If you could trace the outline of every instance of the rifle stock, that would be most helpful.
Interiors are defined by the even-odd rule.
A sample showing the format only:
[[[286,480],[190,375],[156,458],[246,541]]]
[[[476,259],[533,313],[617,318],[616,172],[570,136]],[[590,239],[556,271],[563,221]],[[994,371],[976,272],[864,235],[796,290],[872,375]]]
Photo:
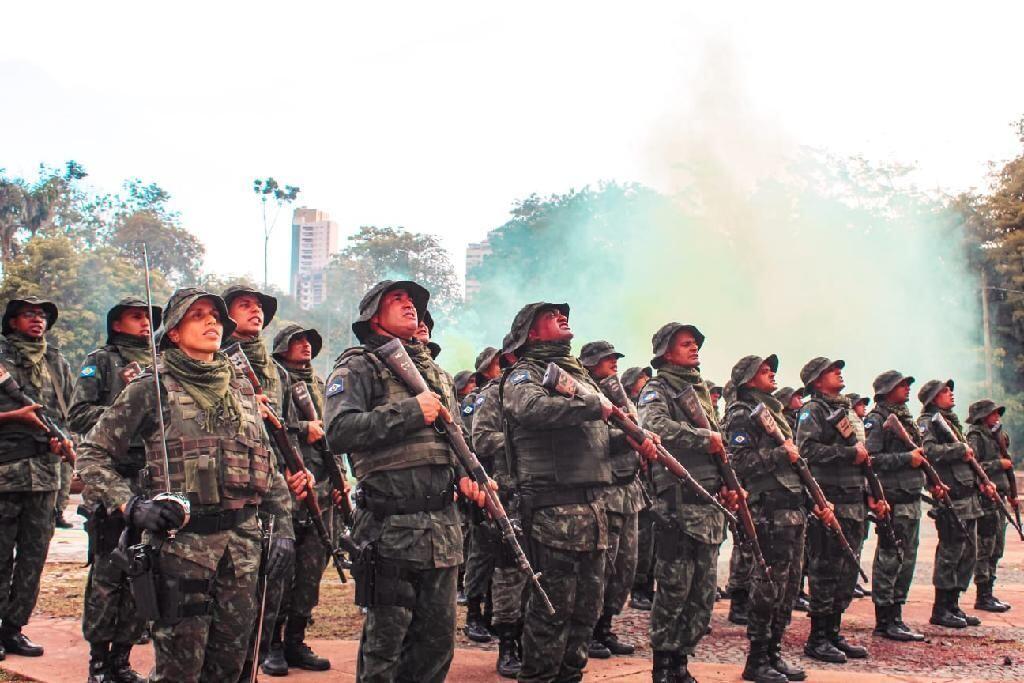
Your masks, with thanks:
[[[353,521],[353,511],[351,501],[345,490],[346,480],[344,475],[341,471],[334,456],[331,452],[325,436],[323,436],[312,445],[320,452],[327,473],[333,488],[341,494],[342,504],[340,509],[345,526],[351,528]],[[300,381],[293,384],[291,390],[293,401],[305,420],[310,422],[319,420],[314,403],[305,383]]]

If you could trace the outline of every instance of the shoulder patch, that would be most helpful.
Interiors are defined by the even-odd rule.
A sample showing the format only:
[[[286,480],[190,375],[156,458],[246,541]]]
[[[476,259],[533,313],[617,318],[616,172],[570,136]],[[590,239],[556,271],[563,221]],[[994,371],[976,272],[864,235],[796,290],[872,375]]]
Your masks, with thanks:
[[[652,390],[653,391],[646,391],[642,393],[638,401],[638,405],[646,405],[651,402],[658,398],[657,392]]]
[[[743,445],[749,443],[751,440],[749,436],[746,432],[742,431],[737,431],[732,437],[730,441],[731,445]]]
[[[485,401],[485,396],[483,395],[479,395],[476,399],[474,403],[474,409],[480,407]]]
[[[475,406],[475,402],[471,401],[464,402],[462,409],[462,413],[465,415],[470,415],[474,412]]]
[[[875,416],[868,416],[864,421],[864,425],[866,430],[872,429],[877,426],[878,420]]]
[[[82,367],[80,373],[80,377],[94,377],[97,373],[97,365],[87,365]]]
[[[344,392],[344,384],[345,382],[344,377],[339,375],[332,378],[327,386],[325,390],[325,398]]]
[[[804,421],[810,417],[810,411],[808,408],[804,408],[806,409],[801,410],[799,418],[800,421]]]
[[[524,369],[520,369],[512,374],[509,378],[509,380],[513,385],[517,385],[523,383],[529,379],[529,374],[528,370]]]

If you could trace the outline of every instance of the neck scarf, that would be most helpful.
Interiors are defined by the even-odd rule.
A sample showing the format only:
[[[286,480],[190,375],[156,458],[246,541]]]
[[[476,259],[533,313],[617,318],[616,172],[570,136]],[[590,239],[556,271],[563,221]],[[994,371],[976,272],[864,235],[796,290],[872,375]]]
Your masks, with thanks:
[[[280,380],[275,363],[267,350],[265,343],[261,335],[247,341],[234,336],[230,339],[239,342],[253,369],[255,374],[263,389],[263,393],[270,397],[272,401],[277,401],[281,392]]]
[[[49,376],[44,359],[47,348],[47,343],[45,337],[31,338],[16,331],[6,337],[18,351],[22,359],[21,365],[29,371],[29,382],[38,390],[42,390],[44,382]]]
[[[162,353],[162,362],[166,371],[182,384],[184,389],[196,402],[201,412],[199,418],[201,427],[212,432],[217,423],[234,425],[239,430],[241,425],[241,407],[237,398],[230,390],[230,382],[234,372],[231,364],[224,352],[217,352],[211,362],[207,362],[193,359],[177,348],[169,348]]]
[[[426,344],[420,343],[414,340],[402,340],[406,351],[426,382],[430,390],[441,396],[442,403],[451,410],[449,390],[445,388],[446,384],[442,379],[442,370],[434,361]],[[369,350],[373,351],[386,343],[390,342],[393,338],[382,335],[370,334],[364,342],[364,346]]]
[[[737,393],[740,398],[754,404],[763,403],[771,414],[777,424],[779,429],[785,438],[789,439],[793,437],[792,430],[783,413],[783,404],[770,394],[748,387],[741,387]]]
[[[320,391],[317,381],[317,377],[312,365],[307,365],[303,367],[296,367],[286,366],[290,377],[303,382],[307,385],[308,392],[312,400],[318,416],[323,416],[323,397]]]
[[[671,364],[665,364],[657,370],[657,377],[665,381],[674,391],[679,392],[683,390],[688,386],[692,386],[698,397],[700,404],[712,426],[717,429],[718,426],[714,409],[707,386],[702,378],[698,367],[689,368]]]
[[[812,391],[812,396],[824,402],[833,408],[842,408],[847,411],[852,407],[850,399],[840,394],[833,396],[828,396],[819,392]]]
[[[962,426],[959,418],[953,410],[939,409],[937,411],[947,420],[957,437],[961,442],[964,441],[964,435]]]
[[[561,368],[577,378],[589,377],[588,373],[576,357],[571,354],[571,342],[535,342],[529,343],[520,349],[519,357],[540,362],[554,362]]]
[[[151,364],[152,360],[150,354],[149,341],[147,337],[140,337],[119,333],[115,333],[111,336],[110,341],[117,349],[119,354],[129,363],[134,362],[138,363],[142,367],[146,367]]]
[[[906,403],[897,404],[881,400],[875,405],[880,409],[895,415],[911,438],[916,444],[919,440],[919,432],[917,427]]]

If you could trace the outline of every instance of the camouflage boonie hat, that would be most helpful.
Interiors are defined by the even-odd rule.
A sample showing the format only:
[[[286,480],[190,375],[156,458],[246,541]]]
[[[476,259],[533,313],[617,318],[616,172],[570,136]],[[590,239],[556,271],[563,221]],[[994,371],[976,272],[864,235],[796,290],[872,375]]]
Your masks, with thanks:
[[[607,341],[599,340],[600,341],[589,342],[582,347],[579,357],[580,363],[588,368],[597,365],[600,361],[609,356],[614,356],[621,359],[625,355],[616,351],[613,345]]]
[[[724,388],[712,382],[708,381],[707,384],[709,394],[718,394],[720,397],[724,392]]]
[[[493,361],[501,352],[499,349],[488,346],[481,351],[476,358],[474,366],[476,372],[481,372],[489,367]]]
[[[120,317],[125,310],[132,308],[139,308],[148,309],[148,305],[145,301],[132,297],[127,297],[122,299],[113,307],[108,312],[106,317],[107,345],[112,344],[111,339],[115,333],[113,329],[113,325]],[[162,318],[162,309],[158,306],[153,306],[152,314],[153,318],[150,322],[151,328],[154,331],[160,327]]]
[[[782,403],[784,407],[788,407],[788,405],[794,395],[802,396],[804,392],[802,388],[795,388],[787,386],[778,390],[774,393],[774,397]]]
[[[844,396],[850,400],[851,407],[854,407],[860,403],[869,404],[871,399],[866,396],[862,396],[856,393],[848,393]]]
[[[845,361],[841,360],[837,360],[833,361],[825,357],[815,357],[806,363],[800,371],[800,378],[804,385],[805,389],[809,389],[810,385],[820,377],[825,372],[834,367],[845,368]]]
[[[887,395],[903,382],[908,380],[911,385],[915,382],[915,378],[911,376],[906,376],[896,370],[888,370],[878,375],[871,384],[876,398]]]
[[[749,355],[742,358],[733,366],[730,376],[732,382],[738,388],[743,386],[753,379],[758,372],[762,364],[767,363],[773,372],[777,372],[779,364],[779,360],[776,354],[770,354],[765,357],[753,355]]]
[[[10,323],[11,319],[15,316],[20,308],[27,305],[38,306],[42,308],[46,316],[47,322],[45,330],[47,331],[51,329],[55,323],[58,317],[58,308],[52,301],[40,298],[33,295],[27,297],[11,299],[7,304],[2,319],[2,333],[6,335],[13,331]]]
[[[461,393],[468,383],[474,379],[475,375],[472,371],[464,370],[457,373],[456,374],[453,379],[455,389],[457,393]]]
[[[1005,406],[999,405],[989,399],[982,399],[971,404],[968,411],[968,422],[972,424],[977,424],[981,422],[994,412],[998,412],[1001,417],[1006,411]]]
[[[515,363],[507,356],[514,355],[513,350],[509,348],[512,343],[512,337],[511,333],[507,333],[503,338],[499,358],[499,366],[503,369],[510,367]]]
[[[228,338],[234,331],[236,327],[235,321],[229,316],[227,307],[223,299],[217,295],[198,288],[180,288],[173,293],[164,309],[164,315],[161,326],[156,332],[157,344],[160,349],[166,348],[170,343],[167,337],[167,332],[173,329],[179,324],[190,307],[201,298],[210,298],[219,312],[223,328],[222,341]]]
[[[947,387],[952,390],[954,387],[954,382],[951,378],[945,381],[939,380],[930,380],[924,383],[918,393],[918,398],[922,406],[928,406],[945,387]]]
[[[431,336],[435,325],[435,322],[429,310],[424,312],[422,317],[422,321],[426,326]]]
[[[265,329],[275,317],[278,307],[278,303],[276,298],[245,285],[240,284],[232,285],[225,289],[221,296],[229,310],[234,299],[242,295],[253,295],[259,300],[264,314],[263,328]],[[230,335],[225,334],[225,339]]]
[[[653,370],[649,367],[630,367],[621,374],[621,382],[628,392],[629,390],[639,379],[641,375],[646,375],[649,379],[653,377]]]
[[[280,330],[274,337],[272,355],[280,361],[287,352],[292,339],[298,336],[305,336],[311,346],[312,354],[312,358],[316,358],[322,349],[323,343],[322,338],[318,331],[312,328],[304,328],[300,325],[296,324],[290,324]]]
[[[562,314],[568,317],[570,313],[570,306],[566,303],[535,302],[526,305],[517,313],[512,323],[509,334],[510,340],[508,352],[514,353],[526,343],[530,329],[537,314],[543,310],[551,308],[559,310]]]
[[[688,324],[684,324],[676,322],[671,322],[664,325],[656,331],[652,337],[653,358],[651,364],[655,369],[660,367],[665,364],[661,357],[666,352],[673,337],[679,330],[687,330],[693,334],[699,350],[703,345],[705,337],[696,326]]]
[[[362,298],[359,305],[359,318],[351,324],[351,329],[359,341],[364,342],[369,336],[371,332],[369,321],[377,313],[381,297],[388,292],[394,289],[404,289],[412,300],[417,312],[418,318],[426,322],[427,304],[431,295],[426,289],[414,281],[402,281],[384,280],[373,286]]]

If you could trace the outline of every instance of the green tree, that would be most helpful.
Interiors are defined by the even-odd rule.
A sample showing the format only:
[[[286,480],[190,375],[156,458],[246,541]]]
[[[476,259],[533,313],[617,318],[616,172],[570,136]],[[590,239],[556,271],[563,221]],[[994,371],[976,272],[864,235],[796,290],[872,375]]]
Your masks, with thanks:
[[[282,186],[272,176],[267,178],[254,180],[253,187],[254,192],[260,199],[262,207],[264,242],[264,273],[263,281],[264,287],[268,286],[268,260],[269,240],[278,218],[281,210],[284,206],[294,202],[301,190],[298,186],[286,185]],[[268,203],[272,203],[275,207],[272,214],[268,216]]]

